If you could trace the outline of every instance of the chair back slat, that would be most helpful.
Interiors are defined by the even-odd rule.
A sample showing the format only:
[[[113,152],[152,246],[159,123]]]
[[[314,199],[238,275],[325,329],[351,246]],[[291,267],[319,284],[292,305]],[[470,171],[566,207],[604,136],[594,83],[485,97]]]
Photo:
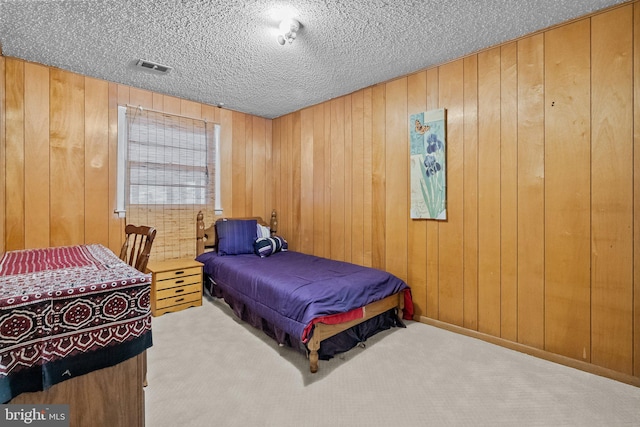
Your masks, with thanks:
[[[152,244],[156,234],[156,229],[149,226],[136,226],[128,223],[125,228],[125,241],[121,250],[120,258],[127,263],[141,272],[145,272],[150,255]]]

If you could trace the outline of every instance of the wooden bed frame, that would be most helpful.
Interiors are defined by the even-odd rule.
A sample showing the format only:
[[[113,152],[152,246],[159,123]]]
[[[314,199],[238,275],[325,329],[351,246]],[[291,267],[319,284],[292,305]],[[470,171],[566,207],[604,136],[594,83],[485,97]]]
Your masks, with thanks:
[[[315,374],[318,369],[318,363],[319,357],[318,352],[322,341],[387,311],[397,307],[397,317],[402,322],[404,306],[404,290],[378,301],[369,304],[363,307],[363,317],[358,319],[336,324],[315,323],[313,332],[307,344],[309,352],[310,371]],[[197,215],[196,234],[196,256],[200,255],[207,249],[213,249],[216,241],[215,234],[215,223],[205,229],[204,216],[201,211]],[[232,218],[235,219],[256,219],[260,225],[270,226],[272,236],[277,230],[277,212],[273,210],[271,216],[270,224],[266,224],[262,218],[258,217]]]

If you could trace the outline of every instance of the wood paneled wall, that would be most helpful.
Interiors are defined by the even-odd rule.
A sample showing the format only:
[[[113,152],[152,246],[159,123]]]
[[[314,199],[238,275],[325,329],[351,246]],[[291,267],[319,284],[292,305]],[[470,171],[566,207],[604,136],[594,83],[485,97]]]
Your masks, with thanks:
[[[631,376],[640,376],[640,143],[640,4],[635,2],[590,16],[427,70],[371,87],[273,120],[274,205],[280,212],[280,231],[293,249],[388,270],[411,285],[418,318],[432,319]],[[436,108],[447,109],[447,221],[410,220],[409,214],[408,148],[408,115]]]
[[[117,106],[128,104],[196,118],[201,118],[221,124],[221,151],[222,199],[225,216],[260,215],[268,219],[271,211],[271,170],[267,166],[271,159],[271,120],[264,119],[211,106],[87,77],[61,70],[8,57],[0,57],[0,83],[2,98],[0,127],[1,177],[0,227],[2,251],[88,243],[101,243],[119,254],[123,239],[125,221],[115,216],[117,140]],[[195,217],[179,219],[194,230],[194,238],[189,247],[169,253],[152,253],[157,258],[174,258],[195,253]]]

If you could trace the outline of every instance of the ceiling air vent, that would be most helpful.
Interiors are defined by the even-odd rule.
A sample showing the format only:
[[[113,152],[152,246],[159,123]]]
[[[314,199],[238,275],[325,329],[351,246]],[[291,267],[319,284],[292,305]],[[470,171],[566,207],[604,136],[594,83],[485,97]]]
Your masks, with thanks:
[[[170,72],[172,68],[168,66],[163,65],[140,59],[137,61],[136,66],[144,70],[156,73],[157,74],[166,74]]]

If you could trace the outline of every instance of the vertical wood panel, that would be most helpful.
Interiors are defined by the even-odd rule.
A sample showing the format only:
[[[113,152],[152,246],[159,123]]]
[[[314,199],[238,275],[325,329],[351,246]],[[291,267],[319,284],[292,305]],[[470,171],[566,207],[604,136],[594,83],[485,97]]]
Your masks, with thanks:
[[[133,106],[139,106],[144,108],[155,109],[157,108],[153,104],[154,97],[152,92],[131,87],[129,90],[129,104]]]
[[[518,263],[518,342],[541,349],[544,347],[544,131],[544,35],[540,34],[535,36],[518,41],[518,203],[518,259],[522,261]]]
[[[280,142],[278,148],[278,163],[277,172],[279,176],[278,181],[278,186],[279,198],[278,203],[281,213],[279,216],[279,232],[286,237],[289,230],[288,223],[291,217],[290,206],[290,200],[287,198],[289,182],[289,171],[287,158],[289,153],[289,148],[291,124],[291,115],[283,117],[280,121]],[[292,246],[295,246],[295,242],[292,242]]]
[[[386,265],[385,254],[385,246],[381,243],[387,239],[385,215],[385,202],[386,198],[385,171],[385,147],[386,143],[385,138],[386,133],[385,129],[386,119],[385,114],[386,92],[386,85],[373,86],[372,99],[372,141],[371,145],[372,157],[371,165],[372,185],[372,233],[377,238],[372,241],[372,266],[376,268],[385,269]]]
[[[296,220],[294,188],[294,177],[295,173],[294,160],[294,123],[298,121],[299,111],[285,117],[286,130],[285,147],[283,151],[283,168],[281,171],[286,179],[286,184],[283,189],[284,204],[289,215],[282,219],[286,225],[286,235],[295,239],[294,224]]]
[[[109,243],[108,248],[118,255],[123,242],[124,230],[124,219],[115,214],[117,193],[117,171],[118,121],[118,91],[119,85],[112,83],[108,83],[109,97],[109,103],[108,107],[109,121],[109,132],[108,136],[109,152],[109,164],[108,168],[109,190],[109,231],[108,229]]]
[[[427,221],[427,232],[425,246],[427,261],[427,271],[426,286],[427,300],[426,315],[431,318],[438,319],[439,307],[439,266],[438,237],[439,221]],[[427,110],[431,110],[439,108],[438,100],[439,80],[439,72],[438,68],[427,70],[427,93],[426,106]]]
[[[314,142],[313,138],[314,118],[314,113],[312,108],[308,108],[301,111],[300,121],[301,131],[301,160],[300,193],[301,206],[300,231],[301,235],[300,248],[301,252],[310,254],[314,254],[314,179],[315,174],[314,163]]]
[[[281,197],[280,184],[281,180],[280,165],[280,149],[282,137],[281,127],[282,129],[282,120],[281,118],[274,121],[273,130],[272,160],[273,170],[274,170],[273,183],[273,206],[279,211],[279,215],[282,214],[282,207],[280,203]],[[280,233],[280,226],[278,223],[278,233]]]
[[[49,71],[47,67],[31,63],[24,63],[25,82],[24,91],[24,104],[25,116],[29,119],[24,122],[25,145],[24,194],[25,204],[25,219],[24,224],[25,248],[45,248],[50,246],[49,173]]]
[[[363,265],[368,266],[372,266],[372,250],[373,242],[378,240],[374,238],[372,210],[373,195],[372,166],[373,159],[371,150],[373,135],[372,137],[373,127],[373,88],[368,88],[363,90],[363,141],[364,146],[363,163],[363,178],[364,182],[363,199],[364,206],[363,211]]]
[[[245,205],[244,207],[245,215],[249,216],[253,216],[253,205],[252,190],[254,185],[253,180],[253,170],[252,166],[253,162],[253,151],[255,139],[254,139],[252,123],[253,117],[249,115],[245,115],[244,118],[245,142],[245,149],[244,154],[245,158],[244,163],[245,187],[245,193],[247,196],[245,199]]]
[[[478,77],[477,54],[464,58],[464,75],[463,79],[464,101],[464,152],[463,175],[464,196],[463,205],[463,237],[464,245],[463,252],[464,263],[463,326],[473,330],[477,330],[478,308]]]
[[[301,114],[299,111],[293,114],[290,163],[291,167],[291,194],[290,198],[291,202],[291,230],[290,234],[296,242],[300,242],[301,238],[301,231],[300,227],[301,219],[301,166]]]
[[[293,240],[293,224],[294,220],[293,201],[293,196],[292,192],[293,186],[292,150],[293,138],[293,126],[294,118],[297,113],[292,114],[284,117],[281,132],[284,137],[281,146],[281,166],[280,173],[282,174],[281,183],[282,183],[281,190],[282,198],[281,203],[284,207],[284,211],[289,213],[280,218],[279,222],[285,236],[291,236]],[[297,246],[294,240],[292,250]]]
[[[352,207],[353,201],[352,197],[353,191],[353,177],[352,158],[353,154],[352,125],[352,96],[348,95],[344,97],[344,160],[344,189],[345,211],[344,216],[345,232],[344,234],[345,238],[344,245],[345,261],[352,262],[352,235],[353,229],[349,226],[352,222]]]
[[[223,213],[224,216],[233,216],[233,207],[234,189],[232,164],[233,154],[233,112],[229,110],[221,110],[219,115],[220,131],[220,163],[221,169],[220,173],[221,179],[221,194]]]
[[[360,265],[364,265],[364,154],[364,95],[363,91],[358,91],[353,94],[352,99],[352,148],[351,152],[352,158],[351,168],[352,174],[352,206],[350,227],[352,236],[351,247],[352,245],[352,252],[351,261],[356,264]]]
[[[313,254],[320,256],[324,256],[324,236],[327,232],[324,228],[324,198],[325,200],[324,191],[325,186],[324,183],[325,162],[324,151],[324,105],[320,104],[312,107],[313,117],[313,162],[314,166],[313,171],[313,207],[314,215],[313,214],[314,223]]]
[[[265,198],[267,206],[267,211],[264,218],[266,219],[270,218],[271,211],[274,208],[273,189],[272,183],[274,178],[273,167],[271,167],[273,156],[272,150],[273,142],[273,120],[265,120],[265,142],[266,146],[265,153],[265,157],[264,161],[266,166],[265,179],[265,184],[266,188],[265,193]]]
[[[591,148],[591,218],[592,224],[591,245],[591,267],[592,363],[629,374],[633,373],[633,236],[631,232],[633,225],[633,113],[632,5],[592,17],[591,74],[592,95],[591,104],[592,141]]]
[[[500,292],[500,132],[500,89],[501,85],[500,74],[500,48],[495,48],[478,54],[478,213],[478,324],[478,330],[496,336],[500,336],[500,311],[501,307]]]
[[[232,152],[232,165],[231,163],[233,185],[234,189],[238,189],[239,191],[234,192],[232,202],[232,210],[234,216],[246,216],[249,214],[245,211],[246,205],[246,183],[245,164],[246,160],[245,135],[245,114],[233,111],[232,115],[233,125],[233,132],[231,148]]]
[[[5,168],[6,184],[5,196],[7,201],[5,209],[5,247],[6,251],[24,249],[25,240],[24,235],[25,221],[24,216],[25,192],[24,163],[25,159],[24,138],[24,126],[25,122],[24,109],[24,62],[19,60],[6,59],[6,78],[9,83],[6,84],[6,105],[5,109],[6,117],[5,130],[6,128],[5,149],[6,158],[11,160],[6,162]]]
[[[590,45],[590,20],[582,20],[572,24],[554,29],[545,33],[545,275],[545,347],[549,351],[581,360],[590,361],[590,167]]]
[[[323,192],[324,196],[324,215],[322,225],[324,230],[323,234],[324,244],[323,242],[324,253],[326,257],[331,257],[332,239],[339,239],[341,236],[333,236],[333,233],[326,231],[331,229],[332,214],[331,209],[332,193],[332,189],[331,185],[332,181],[331,174],[332,169],[331,156],[332,145],[331,140],[332,131],[331,127],[332,123],[331,120],[332,108],[329,100],[322,111],[323,115],[322,122],[324,126],[323,132],[324,140],[323,144],[325,161],[324,168],[324,178],[323,182],[324,188]]]
[[[385,243],[386,270],[406,281],[407,277],[407,248],[408,196],[408,175],[406,171],[409,156],[408,152],[407,99],[407,78],[401,78],[386,84],[386,91],[385,160],[386,193],[385,208],[385,228],[387,232]]]
[[[79,244],[84,243],[84,211],[85,207],[84,154],[84,78],[79,75],[55,69],[50,71],[50,127],[51,219],[51,244],[55,246]]]
[[[290,197],[291,181],[290,155],[291,143],[292,121],[292,114],[284,117],[281,123],[280,164],[279,174],[281,175],[280,180],[280,190],[281,198],[280,202],[286,215],[280,216],[279,221],[280,226],[283,235],[288,236],[290,232],[293,213],[291,209],[291,205],[292,201]],[[295,241],[293,244],[295,248]]]
[[[220,120],[219,117],[218,112],[220,109],[215,107],[211,105],[202,105],[201,110],[202,114],[202,118],[208,122],[218,123],[218,125]]]
[[[114,154],[113,159],[113,173],[115,178],[117,171],[117,166],[118,122],[118,117],[117,106],[132,105],[130,94],[132,89],[135,89],[124,85],[117,85],[115,95],[115,108],[112,115],[111,104],[110,107],[110,123],[114,123],[113,126],[115,127],[114,134],[110,136],[110,141],[113,145]],[[127,222],[127,217],[120,219],[117,223],[119,229],[110,230],[110,244],[112,240],[112,234],[117,236],[118,241],[120,242],[118,247],[112,249],[115,253],[119,254],[120,248],[124,240],[124,229]],[[155,240],[156,244],[152,250],[155,257],[158,249],[158,242],[162,241],[163,237],[162,235],[157,235]],[[116,206],[115,199],[116,194],[114,189],[113,198],[113,208],[115,209]]]
[[[633,222],[634,250],[634,308],[633,313],[634,347],[633,351],[634,363],[633,375],[640,378],[640,172],[640,129],[640,15],[640,3],[634,3],[634,8],[633,29],[634,63],[633,67],[634,71],[634,147],[634,170],[633,177],[634,195]]]
[[[192,257],[194,253],[194,249],[192,237],[193,223],[193,219],[194,213],[192,209],[177,209],[179,225],[179,245],[174,245],[173,257],[177,258],[187,256]],[[196,102],[183,99],[180,99],[180,114],[184,116],[196,119],[199,119],[203,117],[202,108],[202,104]],[[171,237],[175,240],[175,235]]]
[[[427,262],[427,258],[425,248],[425,244],[427,229],[427,221],[423,220],[410,220],[408,226],[408,283],[411,289],[414,305],[414,313],[415,317],[426,316],[427,298],[426,290]],[[426,71],[408,76],[408,81],[407,120],[404,126],[409,126],[408,119],[411,115],[426,111],[426,90],[427,84]],[[406,143],[409,144],[408,137]]]
[[[220,108],[210,105],[202,105],[201,111],[203,120],[207,121],[208,125],[214,123],[220,125]],[[203,210],[205,217],[205,221],[208,225],[213,223],[216,218],[214,206],[214,203],[209,203]],[[195,247],[192,239],[188,247],[190,251],[194,251],[195,255]],[[220,189],[221,187],[220,195],[221,197],[224,180],[221,178]],[[209,171],[210,175],[215,177],[215,168]],[[192,219],[186,222],[188,226],[193,224]],[[209,163],[214,163],[213,159],[209,159]],[[220,141],[220,150],[222,146],[222,141]],[[221,164],[220,166],[221,170],[223,167]]]
[[[162,103],[163,103],[163,111],[167,113],[178,115],[182,114],[181,109],[182,100],[179,98],[164,95]],[[135,88],[130,88],[133,89]]]
[[[517,46],[515,42],[501,46],[501,76],[500,161],[500,243],[501,263],[500,267],[501,299],[501,329],[500,336],[511,341],[517,341],[517,267],[518,263],[517,252],[517,159],[517,126],[518,122],[517,107]]]
[[[464,265],[463,204],[463,163],[464,159],[463,146],[464,85],[458,84],[464,79],[463,60],[457,60],[441,67],[439,86],[439,105],[446,109],[446,176],[447,220],[439,223],[438,251],[439,255],[439,320],[459,326],[463,326],[464,309],[463,305],[464,295],[464,281],[463,277]]]
[[[202,117],[202,104],[196,102],[183,99],[180,99],[180,114],[185,116],[198,119]]]
[[[345,197],[345,158],[344,117],[344,98],[342,97],[330,101],[331,117],[331,131],[330,142],[331,146],[330,169],[331,205],[330,203],[331,220],[330,224],[331,236],[330,258],[338,260],[345,260],[345,206],[346,202]]]
[[[85,184],[85,243],[99,243],[107,246],[109,242],[109,218],[110,214],[109,193],[109,175],[108,171],[109,165],[109,86],[107,82],[90,78],[85,78],[85,174],[84,178]]]
[[[250,166],[253,176],[253,186],[251,191],[252,199],[253,215],[260,216],[266,220],[268,220],[270,212],[266,205],[266,190],[267,184],[265,179],[266,171],[266,164],[264,160],[266,157],[266,126],[265,119],[260,118],[253,116],[251,123],[253,134],[253,153]]]
[[[164,96],[161,94],[155,93],[152,93],[152,108],[158,111],[164,111]]]

